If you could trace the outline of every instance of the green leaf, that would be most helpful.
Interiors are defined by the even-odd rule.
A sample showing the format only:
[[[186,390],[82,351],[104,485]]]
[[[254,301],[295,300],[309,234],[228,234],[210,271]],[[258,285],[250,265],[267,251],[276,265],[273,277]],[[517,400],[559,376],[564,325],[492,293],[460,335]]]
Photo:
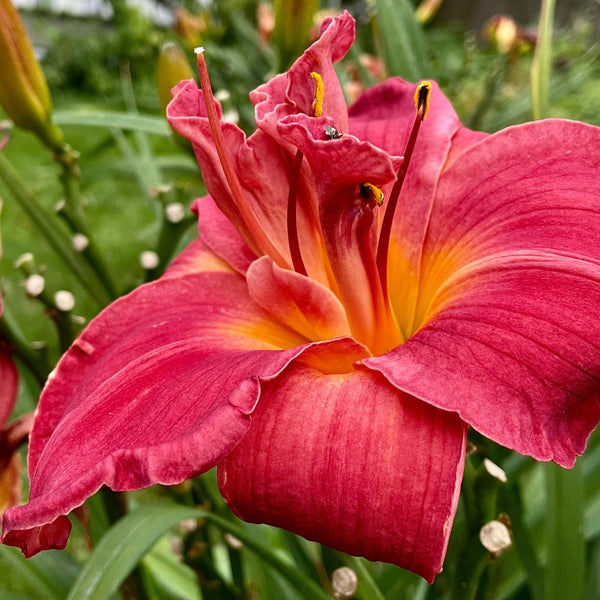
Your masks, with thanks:
[[[67,553],[56,551],[49,551],[26,560],[18,549],[0,545],[0,597],[4,600],[63,600],[75,576],[76,566]]]
[[[182,520],[191,518],[204,519],[226,532],[230,533],[277,571],[306,597],[312,600],[331,600],[320,585],[299,571],[291,564],[278,556],[273,549],[256,539],[253,528],[247,528],[209,512],[165,502],[141,505],[133,512],[124,517],[111,527],[96,547],[70,592],[67,600],[107,600],[112,596],[130,572],[163,534],[172,526]]]
[[[547,498],[547,522],[548,558],[545,577],[544,596],[545,600],[580,600],[584,600],[585,546],[583,532],[583,482],[580,462],[572,469],[564,469],[550,462],[545,467]]]
[[[388,73],[393,76],[399,76],[415,82],[429,75],[426,54],[426,45],[422,30],[415,18],[413,7],[409,0],[375,0],[377,12],[377,24],[383,46],[383,53]]]
[[[358,581],[358,586],[356,594],[357,598],[364,600],[385,600],[384,596],[367,568],[364,559],[348,555],[339,554],[347,567],[351,568],[356,574]]]
[[[61,111],[57,111],[53,113],[53,119],[57,124],[64,125],[77,125],[89,127],[116,128],[135,131],[140,131],[164,137],[170,137],[172,132],[165,118],[160,116],[143,115],[127,112],[91,110]]]
[[[170,547],[167,539],[161,539],[143,560],[142,564],[146,589],[151,597],[157,600],[202,600],[202,595],[198,580],[193,570],[183,563],[175,556]]]
[[[155,543],[170,527],[184,519],[197,517],[197,510],[173,504],[157,503],[142,506],[124,517],[108,530],[96,547],[70,591],[67,600],[104,600],[112,597],[126,577]]]

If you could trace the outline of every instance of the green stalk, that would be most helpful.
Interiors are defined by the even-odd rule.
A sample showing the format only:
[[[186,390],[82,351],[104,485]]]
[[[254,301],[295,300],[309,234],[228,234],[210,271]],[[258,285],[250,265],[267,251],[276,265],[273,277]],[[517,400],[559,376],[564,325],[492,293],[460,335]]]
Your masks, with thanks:
[[[555,0],[542,0],[540,14],[540,20],[538,30],[538,38],[534,57],[531,68],[531,85],[533,118],[537,120],[546,117],[548,112],[549,98],[549,87],[551,75],[552,57],[552,37],[554,14]]]
[[[547,497],[546,504],[547,517],[546,524],[546,533],[548,553],[544,584],[544,600],[584,600],[585,554],[585,542],[583,534],[583,520],[584,490],[581,466],[578,462],[572,470],[564,469],[552,463],[544,464]]]
[[[88,247],[81,253],[95,272],[112,299],[117,298],[116,290],[105,264],[87,224],[82,208],[80,185],[80,172],[77,162],[79,153],[68,147],[66,152],[56,157],[62,167],[61,181],[65,192],[64,206],[58,212],[59,216],[63,217],[70,227],[73,233],[82,233],[88,238]]]
[[[0,324],[0,338],[8,343],[11,351],[25,365],[35,378],[40,387],[44,386],[47,376],[51,369],[48,361],[46,352],[43,350],[35,350],[30,346],[6,305],[5,304]]]
[[[238,539],[248,548],[254,552],[262,559],[276,570],[301,592],[306,597],[315,600],[332,600],[326,591],[312,579],[304,574],[293,565],[282,559],[269,547],[258,541],[244,529],[235,523],[209,512],[198,510],[197,512],[198,516],[215,525],[224,531],[226,531]]]
[[[93,299],[102,307],[109,303],[112,299],[95,272],[72,247],[69,239],[54,225],[55,217],[48,212],[38,201],[33,193],[22,180],[17,172],[4,155],[0,152],[0,177],[5,183],[15,198],[32,220],[40,232],[71,270],[81,283],[90,293]]]
[[[365,565],[364,559],[348,555],[344,555],[340,553],[339,555],[343,563],[354,571],[358,579],[358,586],[356,594],[357,597],[366,600],[385,600],[384,596]]]

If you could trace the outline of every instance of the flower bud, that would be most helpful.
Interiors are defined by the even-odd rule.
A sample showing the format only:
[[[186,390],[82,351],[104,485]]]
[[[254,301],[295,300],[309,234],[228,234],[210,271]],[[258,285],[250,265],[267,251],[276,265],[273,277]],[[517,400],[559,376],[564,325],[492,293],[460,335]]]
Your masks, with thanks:
[[[275,19],[274,40],[278,49],[280,69],[287,68],[297,56],[301,55],[309,41],[309,34],[314,17],[319,7],[319,0],[275,0],[274,5]]]
[[[51,120],[52,104],[46,81],[18,12],[10,0],[0,0],[0,82],[0,104],[7,115],[16,125],[37,135],[42,142],[54,151],[60,152],[63,146],[63,133]]]
[[[512,52],[519,42],[519,30],[517,25],[513,19],[504,15],[496,15],[484,26],[484,34],[500,54],[508,54]]]
[[[190,65],[184,53],[176,43],[172,42],[167,42],[162,46],[158,60],[157,75],[157,84],[160,103],[164,113],[171,99],[171,89],[182,80],[187,79],[192,79],[194,76]]]
[[[444,0],[423,0],[419,5],[415,11],[415,17],[417,21],[422,25],[429,23],[434,18],[438,11],[443,1]]]
[[[206,33],[208,26],[206,19],[202,16],[188,11],[182,7],[177,7],[174,12],[176,22],[175,27],[176,32],[182,39],[189,48],[193,48],[197,46],[201,45],[202,36]]]

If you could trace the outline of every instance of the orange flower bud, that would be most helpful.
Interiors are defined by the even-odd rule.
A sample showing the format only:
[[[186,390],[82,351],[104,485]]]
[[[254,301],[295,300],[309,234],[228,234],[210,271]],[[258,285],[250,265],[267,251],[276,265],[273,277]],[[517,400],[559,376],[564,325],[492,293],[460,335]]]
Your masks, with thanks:
[[[275,0],[274,4],[275,20],[275,26],[273,37],[278,49],[280,68],[287,68],[294,58],[301,54],[309,41],[309,34],[314,17],[319,7],[319,0]]]
[[[508,54],[512,52],[516,46],[519,40],[519,30],[517,25],[513,19],[504,15],[494,15],[488,22],[484,28],[484,33],[495,48],[502,54]]]
[[[51,121],[52,104],[45,77],[37,60],[23,24],[17,11],[10,0],[0,0],[0,72],[0,104],[7,115],[17,126],[31,131],[37,135],[44,144],[56,151],[61,151],[63,146],[63,134]]]
[[[415,17],[418,22],[423,25],[427,24],[434,18],[438,11],[443,1],[444,0],[423,0],[419,5],[415,11]]]

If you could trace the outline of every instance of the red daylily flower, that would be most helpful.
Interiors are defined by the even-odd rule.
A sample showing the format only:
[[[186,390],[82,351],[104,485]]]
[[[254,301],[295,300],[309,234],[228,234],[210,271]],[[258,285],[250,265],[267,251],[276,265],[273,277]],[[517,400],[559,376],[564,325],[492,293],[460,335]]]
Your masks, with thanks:
[[[348,111],[332,63],[344,56],[354,38],[354,21],[347,13],[324,24],[322,36],[289,70],[251,93],[259,129],[247,139],[236,126],[218,121],[220,108],[191,81],[180,83],[167,112],[172,127],[192,141],[211,195],[196,202],[199,236],[161,278],[116,301],[93,321],[60,362],[43,393],[32,432],[29,455],[30,503],[8,510],[3,519],[3,543],[20,546],[26,555],[65,544],[71,527],[66,515],[104,484],[116,490],[133,490],[157,483],[175,484],[217,465],[220,489],[230,506],[242,519],[280,526],[344,551],[399,564],[432,581],[441,568],[457,503],[464,462],[467,424],[499,443],[539,459],[571,467],[599,419],[600,327],[595,313],[600,301],[600,129],[580,123],[555,119],[513,127],[490,136],[465,129],[436,85],[431,83],[429,112],[411,149],[426,103],[426,89],[394,78],[365,92]],[[396,171],[406,176],[399,197]]]
[[[32,420],[32,415],[27,415],[16,420],[10,425],[6,425],[16,403],[19,383],[18,372],[8,349],[4,347],[0,339],[0,515],[9,507],[17,504],[21,498],[21,462],[17,450],[19,446],[28,435]],[[2,300],[0,296],[0,318],[3,311]]]

